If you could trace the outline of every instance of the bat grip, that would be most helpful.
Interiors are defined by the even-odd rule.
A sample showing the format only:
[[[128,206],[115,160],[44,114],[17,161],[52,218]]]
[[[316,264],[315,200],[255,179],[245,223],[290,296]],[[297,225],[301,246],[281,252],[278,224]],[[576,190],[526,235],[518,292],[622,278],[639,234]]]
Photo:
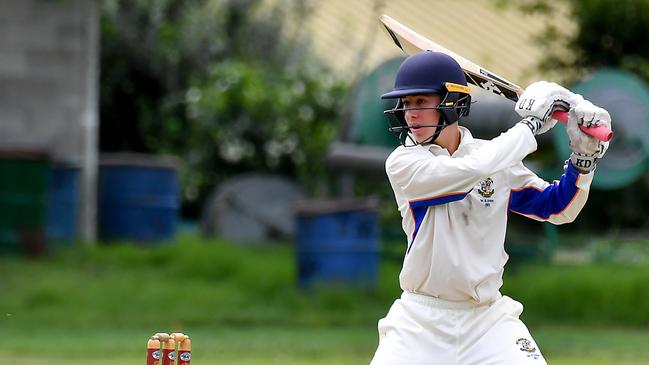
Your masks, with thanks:
[[[613,131],[605,126],[599,126],[587,128],[582,125],[579,125],[580,130],[586,134],[591,136],[597,139],[602,141],[607,142],[611,140],[613,136]],[[563,110],[558,110],[553,112],[552,118],[566,125],[568,121],[568,112]]]

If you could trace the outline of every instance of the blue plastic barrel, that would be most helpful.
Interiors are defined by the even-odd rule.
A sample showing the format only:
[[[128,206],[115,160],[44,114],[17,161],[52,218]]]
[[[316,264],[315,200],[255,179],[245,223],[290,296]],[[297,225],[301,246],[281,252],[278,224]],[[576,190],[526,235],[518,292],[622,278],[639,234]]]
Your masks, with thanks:
[[[296,250],[298,273],[298,285],[302,288],[309,288],[321,284],[340,284],[369,289],[374,289],[377,285],[379,253],[379,231],[377,201],[371,200],[314,201],[300,203],[296,208]]]
[[[98,201],[99,235],[100,239],[109,241],[120,240],[125,240],[143,243],[170,240],[175,236],[179,218],[179,189],[177,175],[177,162],[173,157],[164,156],[119,153],[121,154],[104,154],[100,159]]]
[[[73,166],[58,164],[52,164],[50,168],[50,176],[48,186],[48,193],[46,219],[46,235],[48,242],[61,243],[72,243],[76,238],[78,213],[79,209],[80,179],[80,173],[78,168]]]
[[[45,225],[46,197],[48,173],[50,161],[46,153],[42,151],[30,150],[0,150],[0,253],[39,255],[46,249],[44,229]]]

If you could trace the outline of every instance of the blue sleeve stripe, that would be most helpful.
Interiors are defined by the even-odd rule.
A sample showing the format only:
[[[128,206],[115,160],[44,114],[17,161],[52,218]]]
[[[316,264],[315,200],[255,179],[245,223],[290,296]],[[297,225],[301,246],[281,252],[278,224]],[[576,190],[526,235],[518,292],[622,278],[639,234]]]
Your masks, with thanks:
[[[464,199],[470,191],[465,193],[461,192],[456,192],[435,197],[409,201],[409,206],[415,222],[415,227],[412,238],[407,250],[407,253],[409,253],[416,236],[426,214],[428,207],[447,203]]]
[[[543,190],[530,186],[511,191],[509,203],[509,210],[515,213],[526,215],[532,215],[545,220],[549,219],[553,215],[557,215],[564,211],[572,202],[579,192],[577,185],[580,176],[577,170],[570,163],[558,182],[554,182]]]

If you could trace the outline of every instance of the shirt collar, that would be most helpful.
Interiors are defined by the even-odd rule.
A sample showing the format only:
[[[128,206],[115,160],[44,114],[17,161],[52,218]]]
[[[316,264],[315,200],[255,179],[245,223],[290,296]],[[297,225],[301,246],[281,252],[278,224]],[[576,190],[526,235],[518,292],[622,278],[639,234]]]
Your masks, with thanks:
[[[468,129],[459,125],[458,127],[461,137],[460,143],[457,150],[454,155],[454,157],[460,157],[465,155],[472,150],[470,149],[474,143],[474,139],[472,135]],[[436,144],[431,144],[427,149],[436,156],[441,155],[450,156],[447,150]]]

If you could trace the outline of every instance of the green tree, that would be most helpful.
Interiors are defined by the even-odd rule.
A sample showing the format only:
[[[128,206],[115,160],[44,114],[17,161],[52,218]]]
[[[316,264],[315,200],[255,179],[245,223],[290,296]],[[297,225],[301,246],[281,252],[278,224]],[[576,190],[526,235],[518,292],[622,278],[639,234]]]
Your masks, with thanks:
[[[171,0],[107,0],[102,3],[101,52],[101,114],[100,147],[102,151],[131,151],[175,154],[182,159],[181,175],[185,212],[194,215],[210,189],[229,176],[246,171],[270,171],[298,178],[307,188],[316,185],[315,176],[323,176],[325,147],[333,137],[347,89],[347,83],[336,79],[319,61],[308,57],[308,45],[298,32],[284,29],[288,23],[298,30],[301,22],[308,17],[310,9],[301,1],[274,3],[259,0],[195,1]]]
[[[539,63],[541,69],[552,74],[562,75],[565,83],[577,82],[586,74],[600,67],[616,67],[631,71],[645,80],[649,81],[649,43],[645,41],[649,38],[649,0],[566,0],[560,1],[538,0],[524,0],[515,5],[525,12],[545,15],[548,21],[544,31],[537,38],[544,48],[545,56]],[[567,10],[569,19],[575,22],[575,32],[567,32],[561,29],[566,25],[553,21],[556,15]],[[499,5],[506,6],[505,2],[498,0]]]
[[[185,162],[196,167],[188,171],[189,187],[209,186],[229,175],[242,171],[277,172],[296,177],[308,187],[318,186],[320,178],[324,175],[324,151],[334,136],[342,105],[345,87],[333,79],[330,74],[315,66],[290,69],[274,69],[264,64],[256,62],[228,61],[213,65],[204,77],[194,80],[188,94],[189,146],[201,146],[191,149]],[[192,195],[198,192],[188,191]]]

